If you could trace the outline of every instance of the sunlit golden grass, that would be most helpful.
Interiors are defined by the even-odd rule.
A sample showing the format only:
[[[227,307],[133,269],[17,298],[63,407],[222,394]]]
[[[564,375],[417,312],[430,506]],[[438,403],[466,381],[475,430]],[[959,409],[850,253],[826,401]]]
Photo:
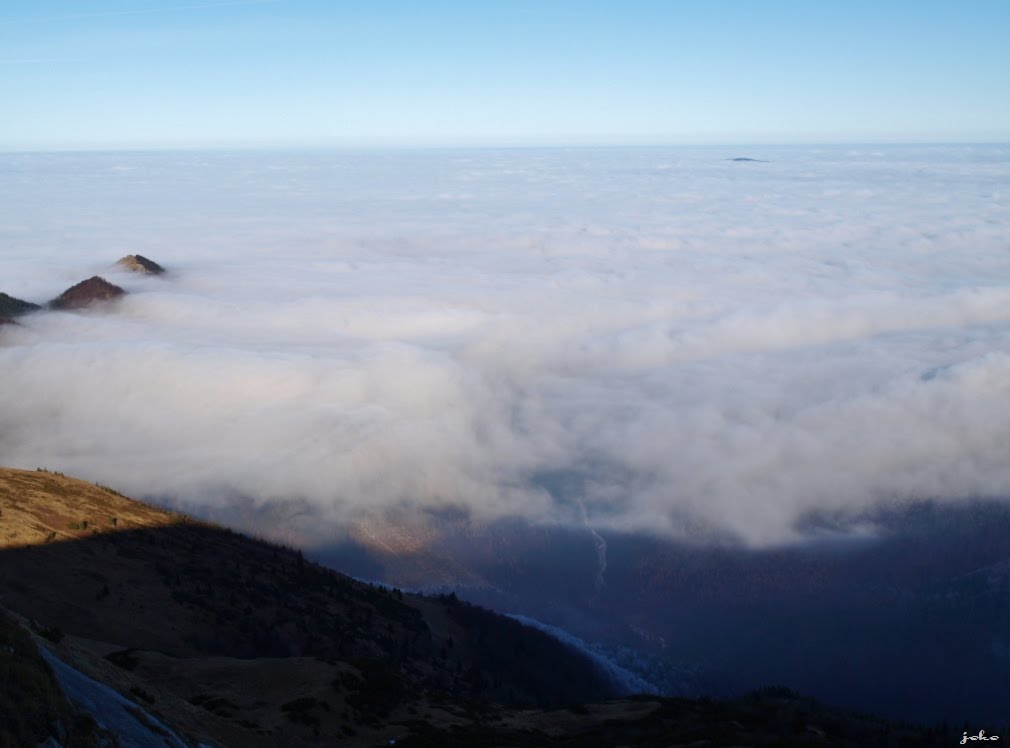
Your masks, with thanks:
[[[101,533],[156,527],[191,521],[183,515],[163,510],[129,499],[111,489],[41,469],[30,471],[0,467],[0,548],[14,548],[77,539]]]

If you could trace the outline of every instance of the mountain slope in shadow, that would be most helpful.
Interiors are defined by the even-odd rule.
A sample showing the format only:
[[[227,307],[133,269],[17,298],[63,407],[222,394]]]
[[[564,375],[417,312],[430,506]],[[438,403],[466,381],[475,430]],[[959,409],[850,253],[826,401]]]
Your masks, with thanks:
[[[733,702],[642,697],[603,702],[614,695],[614,687],[588,660],[551,637],[450,596],[426,597],[370,586],[303,559],[301,553],[125,498],[112,490],[48,472],[0,469],[0,601],[53,655],[85,675],[116,690],[195,745],[222,746],[330,745],[501,746],[651,746],[705,740],[710,745],[947,745],[950,731],[918,728],[832,710],[785,690],[768,690]]]
[[[911,502],[876,508],[864,514],[812,517],[806,542],[756,549],[728,541],[696,539],[564,525],[533,525],[516,517],[483,523],[465,516],[421,518],[346,536],[333,546],[313,549],[313,557],[358,575],[392,584],[454,590],[469,601],[503,612],[518,613],[570,632],[669,695],[734,697],[769,684],[779,684],[834,705],[881,714],[900,721],[1001,724],[1010,707],[1006,683],[1010,682],[1010,505],[1004,501],[964,500],[941,502]],[[390,537],[407,539],[398,545],[372,541]]]
[[[616,690],[588,660],[546,635],[452,598],[424,598],[364,584],[305,560],[300,553],[136,502],[102,488],[47,472],[0,471],[0,534],[3,544],[0,585],[4,605],[58,635],[62,655],[102,681],[118,680],[120,688],[150,693],[153,686],[175,694],[191,706],[242,727],[253,735],[221,734],[229,741],[263,738],[322,739],[328,732],[380,727],[408,708],[419,710],[421,702],[454,704],[466,698],[538,708],[612,697]]]

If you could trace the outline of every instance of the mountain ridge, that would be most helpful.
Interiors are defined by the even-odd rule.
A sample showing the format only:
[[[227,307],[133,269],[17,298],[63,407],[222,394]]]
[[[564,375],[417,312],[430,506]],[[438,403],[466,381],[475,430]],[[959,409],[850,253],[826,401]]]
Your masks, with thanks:
[[[376,746],[650,746],[705,741],[709,745],[948,745],[949,729],[916,727],[830,709],[784,689],[771,689],[733,701],[642,696],[614,700],[615,691],[589,661],[544,633],[447,595],[427,597],[371,586],[306,560],[301,553],[128,498],[111,489],[50,472],[0,468],[0,597],[37,644],[80,673],[119,692],[195,746]]]
[[[119,685],[152,692],[152,686],[196,705],[234,705],[207,712],[231,722],[227,735],[248,723],[240,742],[254,746],[259,738],[281,735],[291,746],[340,735],[344,727],[370,734],[428,704],[474,699],[539,708],[617,696],[617,690],[588,660],[544,634],[451,597],[428,598],[372,587],[305,560],[302,553],[135,501],[109,489],[50,472],[1,469],[0,474],[0,590],[4,604],[45,630],[90,677],[108,680],[109,669],[97,660],[143,673],[143,681]],[[270,689],[257,693],[235,683],[258,681],[266,671],[286,673],[281,681],[312,683],[305,693],[277,692],[275,702],[254,706]],[[203,672],[222,657],[252,671],[243,678],[225,678],[220,692],[208,690]],[[212,740],[221,720],[209,720],[200,739]]]

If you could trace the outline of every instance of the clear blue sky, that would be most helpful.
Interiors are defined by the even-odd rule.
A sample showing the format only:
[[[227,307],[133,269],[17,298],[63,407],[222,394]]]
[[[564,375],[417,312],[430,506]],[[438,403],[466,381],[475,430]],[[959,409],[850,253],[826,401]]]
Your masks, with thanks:
[[[925,141],[1010,141],[1010,0],[538,0],[411,0],[65,0],[0,3],[0,150],[31,148],[287,145],[862,142]]]

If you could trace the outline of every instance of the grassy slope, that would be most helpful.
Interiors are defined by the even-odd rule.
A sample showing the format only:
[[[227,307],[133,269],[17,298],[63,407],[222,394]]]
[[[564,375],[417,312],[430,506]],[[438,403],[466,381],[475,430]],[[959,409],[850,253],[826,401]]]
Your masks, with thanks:
[[[0,473],[0,589],[6,605],[48,629],[68,634],[58,653],[90,674],[136,696],[155,713],[195,735],[225,743],[266,744],[282,735],[288,744],[360,736],[363,742],[407,731],[389,726],[399,720],[423,720],[439,725],[466,718],[465,698],[533,705],[563,704],[608,696],[611,688],[589,663],[542,634],[452,600],[423,599],[366,585],[304,560],[299,553],[136,502],[107,489],[52,473],[3,469]]]
[[[210,745],[382,745],[394,738],[404,746],[650,746],[672,744],[783,746],[918,746],[951,744],[952,735],[832,710],[787,692],[773,690],[736,702],[643,698],[550,710],[517,708],[522,703],[545,705],[599,699],[607,690],[587,663],[548,638],[508,620],[450,599],[424,598],[374,588],[305,561],[300,554],[128,499],[112,491],[56,474],[0,469],[0,592],[4,602],[60,642],[50,644],[65,661],[127,695],[183,733]]]

